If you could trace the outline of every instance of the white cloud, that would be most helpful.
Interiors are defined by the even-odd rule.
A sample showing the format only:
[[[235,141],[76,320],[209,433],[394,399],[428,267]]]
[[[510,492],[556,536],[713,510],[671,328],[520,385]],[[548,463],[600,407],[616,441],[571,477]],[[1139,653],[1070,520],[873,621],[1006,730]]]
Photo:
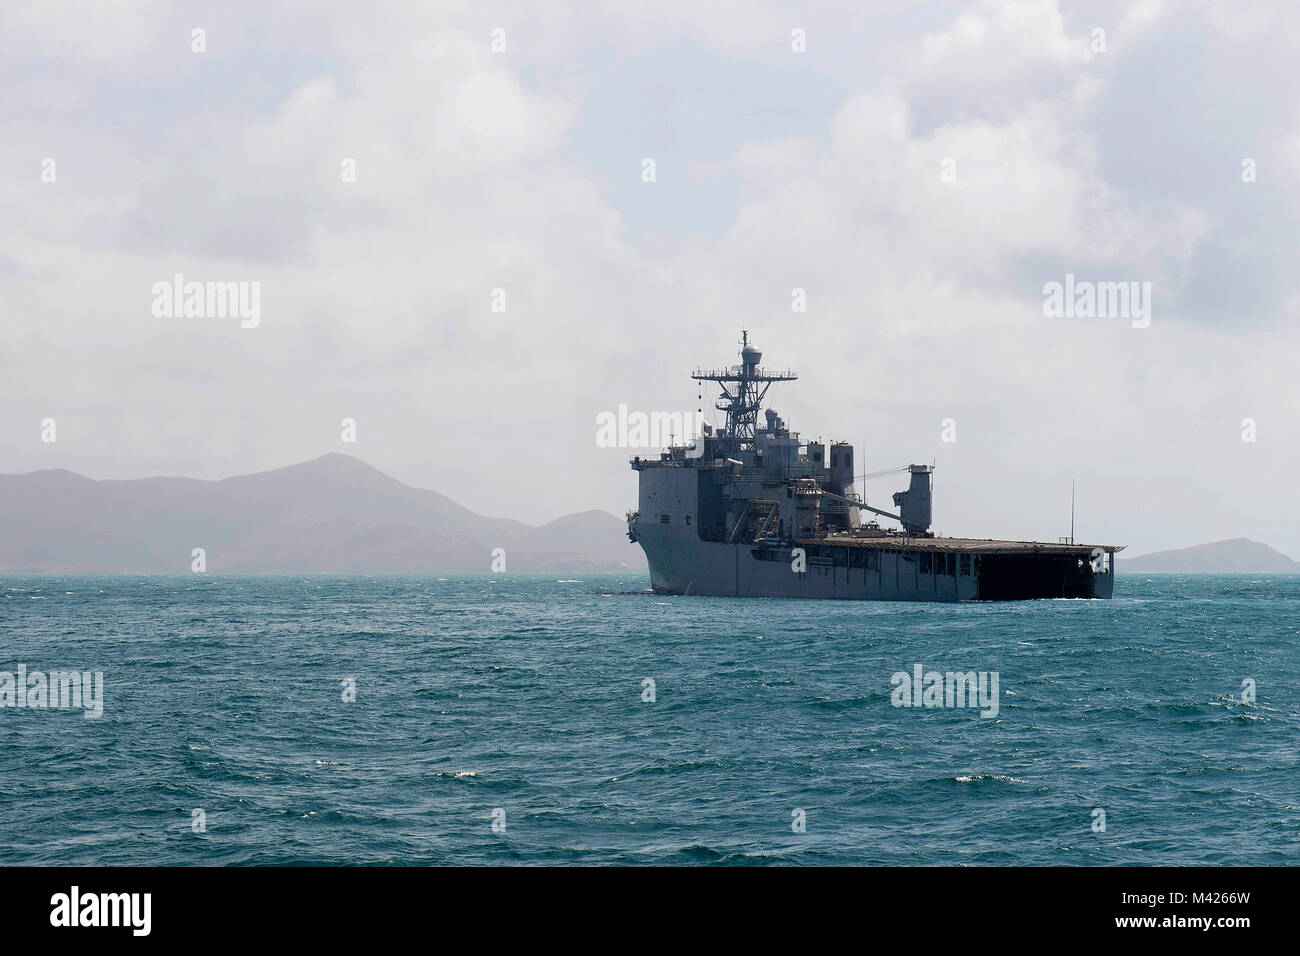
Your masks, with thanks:
[[[733,102],[738,143],[729,157],[679,147],[697,183],[739,181],[738,214],[719,234],[632,245],[602,169],[573,151],[573,133],[602,60],[690,38],[699,56],[727,55],[787,71],[791,9],[766,4],[744,19],[700,4],[655,7],[380,8],[357,27],[353,8],[314,8],[279,26],[237,6],[215,28],[229,48],[204,64],[156,51],[181,25],[140,15],[103,27],[121,46],[79,36],[77,19],[32,6],[5,24],[68,69],[57,94],[62,104],[109,86],[104,116],[0,114],[0,134],[16,146],[0,174],[0,199],[15,227],[0,238],[0,308],[9,345],[0,358],[1,471],[64,465],[98,477],[163,472],[212,477],[269,467],[341,449],[482,511],[539,521],[593,505],[617,511],[635,500],[626,453],[594,448],[594,414],[618,405],[683,411],[700,401],[686,374],[696,362],[727,362],[737,329],[751,328],[773,363],[798,365],[806,380],[772,397],[796,429],[864,441],[870,466],[939,459],[939,519],[948,532],[1051,535],[1070,476],[1082,479],[1097,535],[1157,547],[1248,533],[1300,554],[1271,516],[1295,511],[1281,485],[1232,496],[1237,477],[1298,464],[1284,437],[1300,418],[1289,371],[1297,333],[1264,317],[1254,329],[1183,323],[1178,300],[1209,237],[1232,233],[1210,198],[1137,187],[1107,164],[1114,142],[1098,111],[1148,78],[1142,44],[1164,36],[1171,12],[1134,5],[1117,8],[1105,61],[1087,52],[1088,14],[1047,3],[990,3],[943,24],[888,26],[845,8],[810,21],[809,68],[845,76],[841,52],[817,60],[819,46],[878,50],[899,68],[859,83],[810,135],[746,138],[746,88],[680,92]],[[1147,331],[1120,321],[1044,319],[1038,289],[1068,269],[1102,279],[1151,279],[1164,296]],[[254,331],[216,320],[156,320],[149,312],[151,284],[172,276],[262,281],[264,322]],[[61,157],[58,184],[40,184],[38,159],[52,149]],[[39,445],[37,422],[59,415],[59,446]],[[337,422],[357,418],[360,443],[340,446]],[[1260,443],[1243,447],[1238,422],[1258,417]],[[958,444],[938,443],[940,418],[958,418]],[[491,53],[489,31],[507,28],[509,54]],[[808,313],[789,311],[794,286],[807,290]],[[1278,237],[1238,236],[1247,255]],[[357,183],[339,180],[344,157],[357,159]],[[489,311],[496,287],[506,289],[507,313]],[[258,58],[264,47],[296,52],[297,58]],[[941,178],[944,159],[955,160],[956,182]]]

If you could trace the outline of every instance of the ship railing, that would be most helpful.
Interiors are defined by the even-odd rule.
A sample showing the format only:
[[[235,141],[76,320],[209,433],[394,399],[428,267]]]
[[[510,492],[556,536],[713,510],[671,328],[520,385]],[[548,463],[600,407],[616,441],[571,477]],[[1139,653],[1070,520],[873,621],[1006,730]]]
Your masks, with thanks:
[[[692,378],[705,380],[728,379],[738,378],[744,374],[745,367],[741,365],[728,367],[707,369],[697,367],[691,374]],[[748,377],[753,379],[783,381],[797,380],[798,374],[792,369],[774,371],[759,367]]]

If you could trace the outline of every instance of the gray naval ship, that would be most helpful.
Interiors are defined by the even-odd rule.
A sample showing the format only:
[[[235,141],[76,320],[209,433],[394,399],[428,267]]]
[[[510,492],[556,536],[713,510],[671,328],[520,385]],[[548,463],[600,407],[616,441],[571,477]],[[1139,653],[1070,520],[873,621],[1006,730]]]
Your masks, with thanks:
[[[672,445],[656,459],[636,457],[630,463],[639,476],[639,507],[628,515],[628,537],[645,550],[654,592],[696,595],[921,601],[1014,600],[1042,598],[1111,598],[1114,580],[1114,554],[1123,546],[1078,544],[1066,537],[1056,543],[937,537],[931,531],[931,467],[915,464],[891,470],[909,476],[906,489],[893,494],[894,513],[871,506],[856,491],[854,446],[841,442],[804,441],[769,407],[758,420],[771,384],[797,380],[795,372],[761,369],[762,354],[743,331],[739,366],[695,370],[692,379],[714,383],[722,390],[715,407],[726,414],[725,428],[709,429],[688,444]],[[888,530],[863,512],[898,523]]]

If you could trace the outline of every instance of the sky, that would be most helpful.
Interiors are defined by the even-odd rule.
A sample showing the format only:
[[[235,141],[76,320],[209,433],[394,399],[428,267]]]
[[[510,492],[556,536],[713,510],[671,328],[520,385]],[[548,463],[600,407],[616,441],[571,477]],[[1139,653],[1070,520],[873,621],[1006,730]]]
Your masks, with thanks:
[[[1052,539],[1068,533],[1073,480],[1079,540],[1129,546],[1128,555],[1245,535],[1300,558],[1300,513],[1290,480],[1297,471],[1300,177],[1300,5],[1284,2],[991,0],[968,3],[428,2],[10,2],[0,17],[0,473],[64,467],[96,479],[172,475],[212,479],[281,467],[334,451],[352,454],[409,484],[438,491],[479,513],[539,523],[593,507],[619,514],[636,503],[635,449],[600,446],[596,420],[605,411],[690,412],[710,404],[688,375],[696,366],[734,364],[741,329],[799,382],[773,387],[770,402],[802,435],[865,445],[866,471],[934,462],[936,531],[952,535]],[[1123,316],[1050,316],[1044,288],[1071,275],[1086,282],[1150,284],[1149,325]],[[156,286],[182,281],[258,284],[257,324],[229,314],[161,315]],[[867,489],[882,504],[895,488],[886,480]]]

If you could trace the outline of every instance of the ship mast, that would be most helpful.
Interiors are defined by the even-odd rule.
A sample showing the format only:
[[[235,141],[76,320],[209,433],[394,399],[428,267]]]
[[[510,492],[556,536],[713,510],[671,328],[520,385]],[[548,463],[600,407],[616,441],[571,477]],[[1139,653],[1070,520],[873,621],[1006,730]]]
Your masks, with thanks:
[[[691,376],[694,380],[715,382],[722,391],[714,407],[726,414],[726,426],[718,437],[724,449],[730,453],[753,450],[757,418],[764,398],[772,383],[797,380],[798,375],[792,371],[770,372],[758,367],[763,354],[748,341],[748,330],[742,330],[741,364],[723,369],[697,369]]]

